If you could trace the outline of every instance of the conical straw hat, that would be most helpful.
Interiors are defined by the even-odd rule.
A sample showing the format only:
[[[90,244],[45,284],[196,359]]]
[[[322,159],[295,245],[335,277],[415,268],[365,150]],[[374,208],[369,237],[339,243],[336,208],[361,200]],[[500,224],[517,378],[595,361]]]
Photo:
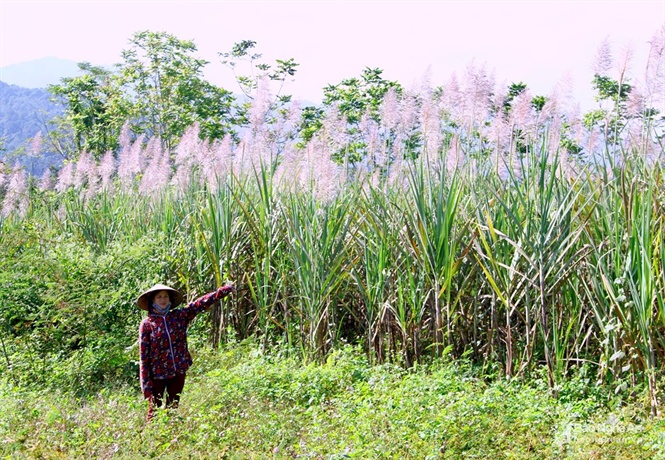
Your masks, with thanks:
[[[137,300],[137,304],[141,309],[145,310],[149,310],[150,302],[150,294],[160,291],[169,291],[172,305],[172,309],[179,305],[184,301],[184,296],[177,290],[165,285],[161,284],[157,284],[152,287],[140,295]]]

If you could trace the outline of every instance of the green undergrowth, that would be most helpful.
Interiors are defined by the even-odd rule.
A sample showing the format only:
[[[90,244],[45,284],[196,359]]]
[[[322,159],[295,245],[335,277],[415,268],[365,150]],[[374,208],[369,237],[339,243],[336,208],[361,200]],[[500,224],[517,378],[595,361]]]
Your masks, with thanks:
[[[440,361],[408,371],[393,365],[368,365],[365,355],[350,347],[332,354],[325,363],[306,363],[298,359],[263,353],[251,344],[235,344],[216,351],[199,348],[178,410],[163,410],[149,423],[145,422],[147,407],[136,387],[106,388],[94,396],[80,398],[72,391],[38,391],[12,386],[5,379],[0,386],[0,458],[204,458],[259,459],[269,458],[360,459],[465,459],[531,459],[642,459],[665,458],[665,419],[648,417],[648,406],[639,394],[630,402],[614,400],[581,375],[572,379],[554,398],[541,379],[488,382],[478,378],[472,367],[462,362]]]

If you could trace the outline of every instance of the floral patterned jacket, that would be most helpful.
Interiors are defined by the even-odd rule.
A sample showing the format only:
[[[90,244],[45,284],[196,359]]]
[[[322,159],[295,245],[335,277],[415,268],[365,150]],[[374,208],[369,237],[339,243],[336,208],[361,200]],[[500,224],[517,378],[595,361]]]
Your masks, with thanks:
[[[165,315],[161,315],[151,310],[149,314],[141,323],[139,329],[140,359],[140,373],[141,387],[144,397],[148,400],[152,395],[152,379],[167,379],[186,372],[193,362],[187,346],[187,328],[196,315],[206,310],[218,300],[224,297],[234,290],[232,286],[226,285],[193,301],[183,308],[168,311]]]

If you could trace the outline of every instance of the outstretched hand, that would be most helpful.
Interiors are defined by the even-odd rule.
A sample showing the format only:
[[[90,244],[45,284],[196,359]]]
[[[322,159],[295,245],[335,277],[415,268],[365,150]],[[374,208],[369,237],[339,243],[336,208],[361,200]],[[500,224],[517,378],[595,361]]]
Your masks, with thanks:
[[[218,288],[217,292],[222,295],[225,296],[229,295],[232,292],[236,292],[236,290],[235,286],[231,283],[227,283],[227,284],[219,288]]]

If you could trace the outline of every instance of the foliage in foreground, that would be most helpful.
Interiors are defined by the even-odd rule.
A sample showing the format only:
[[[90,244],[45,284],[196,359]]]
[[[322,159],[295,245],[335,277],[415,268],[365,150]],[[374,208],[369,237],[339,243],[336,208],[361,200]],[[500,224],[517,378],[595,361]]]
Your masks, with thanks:
[[[264,350],[277,346],[296,356],[323,361],[348,343],[362,347],[370,363],[399,363],[412,370],[446,354],[483,368],[477,376],[533,379],[546,368],[548,390],[561,398],[583,367],[591,382],[623,397],[648,385],[652,416],[659,414],[659,381],[665,369],[665,220],[663,216],[665,164],[662,116],[641,104],[627,106],[628,89],[598,78],[599,98],[616,109],[582,121],[551,98],[536,107],[521,85],[506,98],[500,97],[485,70],[469,70],[461,86],[452,80],[441,92],[425,85],[413,93],[385,87],[370,103],[347,107],[332,102],[359,102],[356,81],[330,88],[345,97],[331,99],[328,112],[309,113],[306,144],[298,143],[298,110],[277,123],[259,97],[248,106],[253,123],[237,144],[230,136],[210,143],[200,137],[207,127],[197,123],[172,142],[138,129],[134,137],[121,135],[116,151],[82,152],[52,177],[46,174],[39,184],[20,167],[0,173],[0,376],[26,391],[64,387],[85,398],[102,388],[135,382],[136,330],[141,315],[133,302],[139,292],[157,281],[174,285],[191,299],[229,279],[238,282],[238,294],[217,306],[194,325],[193,338],[220,346],[252,336]],[[648,101],[631,89],[632,102]],[[659,64],[665,55],[661,46],[655,60]]]
[[[324,364],[308,363],[289,358],[261,353],[257,347],[247,343],[231,345],[216,353],[206,349],[198,355],[178,411],[163,411],[151,424],[145,424],[146,405],[135,387],[103,390],[98,395],[80,399],[64,391],[54,394],[20,389],[6,385],[0,388],[0,455],[9,458],[244,458],[610,458],[634,459],[665,458],[665,420],[641,418],[648,403],[645,391],[628,405],[590,384],[583,373],[568,381],[554,400],[544,380],[524,381],[499,379],[492,381],[480,380],[471,365],[440,359],[407,372],[391,365],[371,366],[360,352],[349,347],[332,354]]]
[[[239,294],[215,307],[201,322],[212,345],[254,336],[266,347],[282,343],[302,356],[323,358],[344,343],[362,344],[371,362],[402,362],[408,368],[450,348],[452,357],[466,357],[490,370],[500,366],[507,377],[528,377],[545,363],[550,389],[555,391],[583,363],[592,367],[597,383],[619,391],[631,391],[635,383],[649,383],[654,416],[658,411],[657,382],[663,371],[665,302],[665,246],[663,242],[663,163],[627,157],[623,164],[568,176],[558,158],[543,153],[524,162],[519,175],[502,178],[492,171],[481,176],[466,168],[444,173],[445,158],[404,165],[401,183],[348,182],[327,200],[316,195],[316,187],[304,190],[283,188],[275,171],[265,167],[243,175],[231,173],[215,187],[194,182],[183,193],[173,189],[151,197],[134,190],[100,194],[88,201],[72,189],[64,193],[34,192],[29,215],[2,220],[0,275],[0,370],[16,383],[72,384],[86,392],[105,379],[127,381],[133,374],[131,349],[141,315],[133,301],[142,289],[159,281],[175,285],[191,299],[228,279],[238,282]]]

